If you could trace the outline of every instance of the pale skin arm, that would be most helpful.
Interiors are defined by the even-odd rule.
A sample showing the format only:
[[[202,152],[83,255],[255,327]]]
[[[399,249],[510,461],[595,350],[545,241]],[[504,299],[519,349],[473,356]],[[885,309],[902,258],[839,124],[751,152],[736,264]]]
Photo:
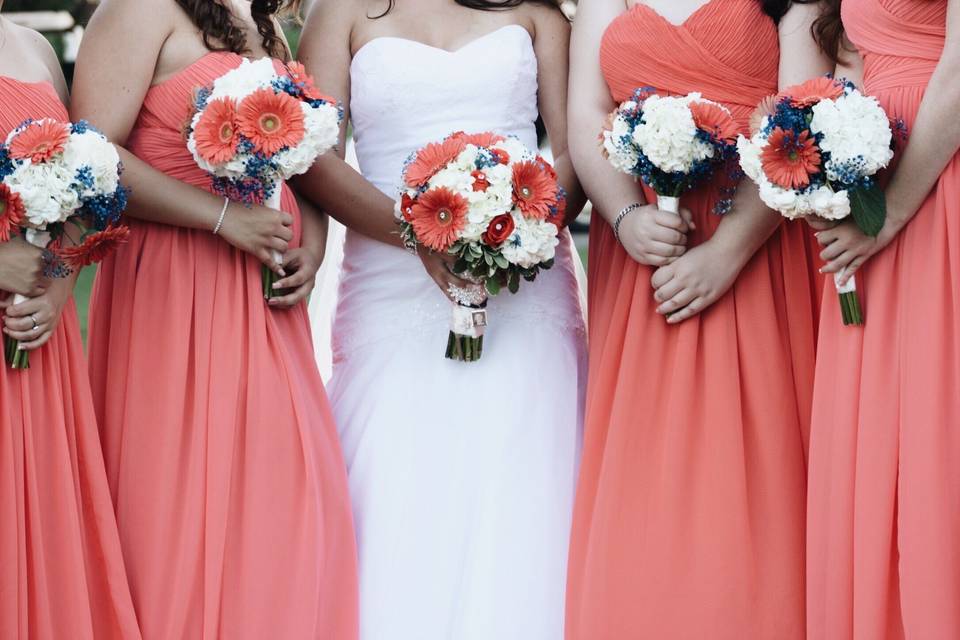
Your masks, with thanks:
[[[567,191],[567,222],[574,221],[587,201],[575,172],[568,147],[567,104],[570,32],[570,25],[560,12],[549,8],[538,8],[535,25],[536,31],[534,42],[535,50],[538,61],[539,109],[548,133],[559,183]]]
[[[316,275],[325,257],[329,218],[317,209],[307,200],[298,195],[297,199],[300,207],[302,224],[302,241],[300,247],[291,249],[284,255],[284,269],[289,275],[273,284],[277,291],[289,290],[284,295],[269,299],[268,305],[279,308],[291,308],[308,298],[316,283]]]
[[[609,114],[617,107],[604,80],[600,64],[600,46],[603,35],[609,23],[627,9],[624,0],[580,0],[571,35],[568,121],[570,155],[583,187],[594,206],[594,213],[601,215],[613,226],[618,213],[631,204],[638,203],[644,205],[626,217],[620,225],[620,240],[628,254],[639,263],[656,266],[667,264],[685,252],[689,225],[682,218],[670,213],[659,211],[655,205],[647,205],[640,184],[631,177],[615,170],[601,154],[598,136]]]
[[[28,258],[26,265],[20,264],[18,268],[38,279],[32,291],[16,291],[28,295],[28,299],[18,305],[12,305],[12,296],[0,303],[0,309],[4,309],[3,332],[20,342],[21,349],[27,351],[37,350],[48,342],[59,324],[63,309],[69,300],[79,274],[73,273],[64,278],[42,279],[41,250],[17,240],[12,243],[4,243],[3,248],[10,244],[10,251]],[[37,33],[27,33],[31,54],[41,58],[47,68],[50,79],[63,103],[67,104],[69,100],[67,86],[56,55],[46,40]],[[67,236],[62,242],[72,244],[71,239]]]
[[[960,101],[960,0],[949,0],[947,12],[947,32],[944,50],[926,91],[914,124],[909,134],[909,142],[898,167],[886,191],[887,203],[887,216],[885,224],[876,238],[864,234],[851,222],[845,222],[833,228],[818,233],[818,239],[825,248],[822,257],[829,261],[822,271],[826,273],[842,273],[841,284],[846,283],[868,259],[887,246],[915,215],[935,185],[944,169],[960,150],[960,124],[956,117],[956,106]]]
[[[211,232],[216,225],[225,199],[160,173],[123,148],[139,114],[144,98],[151,84],[157,61],[165,41],[173,29],[173,12],[180,10],[174,2],[159,3],[152,0],[105,0],[97,10],[87,29],[77,62],[71,115],[74,120],[85,119],[97,126],[118,147],[125,169],[122,182],[131,190],[128,215],[149,221]],[[247,207],[231,202],[219,234],[231,245],[252,255],[279,274],[284,275],[282,267],[273,262],[272,249],[284,254],[292,237],[292,215],[259,206]]]
[[[781,218],[765,206],[760,199],[757,186],[749,180],[743,180],[739,186],[732,210],[724,216],[715,233],[707,242],[693,248],[674,262],[657,270],[651,279],[655,299],[659,304],[657,312],[666,316],[669,324],[680,323],[705,310],[727,292],[750,259],[780,225]],[[810,27],[819,14],[819,7],[815,4],[793,6],[779,25],[781,51],[790,51],[790,56],[780,56],[779,86],[783,88],[829,72],[833,66],[830,60],[818,47],[811,34]]]

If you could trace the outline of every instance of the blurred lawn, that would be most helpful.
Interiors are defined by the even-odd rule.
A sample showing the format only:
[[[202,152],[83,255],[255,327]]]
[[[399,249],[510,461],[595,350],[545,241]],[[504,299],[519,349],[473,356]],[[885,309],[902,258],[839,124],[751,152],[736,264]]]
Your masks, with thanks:
[[[88,314],[89,299],[96,268],[94,267],[89,267],[81,271],[75,291],[75,299],[79,317],[79,321],[82,335],[85,343],[86,339]]]

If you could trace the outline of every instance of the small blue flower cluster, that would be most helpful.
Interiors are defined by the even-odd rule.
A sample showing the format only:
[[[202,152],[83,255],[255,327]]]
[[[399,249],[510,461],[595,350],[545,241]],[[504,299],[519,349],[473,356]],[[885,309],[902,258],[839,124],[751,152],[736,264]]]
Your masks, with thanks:
[[[127,208],[129,193],[127,189],[121,186],[114,193],[97,195],[84,201],[81,214],[91,222],[92,227],[98,231],[104,230],[119,223],[123,213]]]
[[[0,180],[14,172],[14,165],[9,156],[8,150],[5,145],[0,144]]]

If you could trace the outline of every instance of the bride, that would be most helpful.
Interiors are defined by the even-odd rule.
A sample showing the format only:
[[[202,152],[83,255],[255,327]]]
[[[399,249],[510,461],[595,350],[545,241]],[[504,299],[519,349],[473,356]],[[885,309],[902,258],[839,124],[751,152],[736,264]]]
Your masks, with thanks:
[[[504,293],[490,300],[483,359],[469,364],[444,359],[451,304],[446,295],[451,286],[467,285],[450,273],[446,258],[420,250],[419,259],[403,250],[392,215],[403,165],[412,152],[455,131],[507,133],[536,149],[538,113],[546,124],[560,181],[570,195],[570,214],[578,213],[584,201],[565,148],[568,22],[553,3],[517,0],[317,0],[305,25],[300,55],[320,88],[342,100],[352,127],[361,174],[336,157],[323,158],[297,186],[300,192],[347,226],[341,281],[333,329],[333,375],[328,389],[348,465],[361,566],[361,637],[366,640],[555,640],[562,637],[566,559],[580,437],[586,369],[584,328],[569,234],[564,230],[555,265],[515,295]]]

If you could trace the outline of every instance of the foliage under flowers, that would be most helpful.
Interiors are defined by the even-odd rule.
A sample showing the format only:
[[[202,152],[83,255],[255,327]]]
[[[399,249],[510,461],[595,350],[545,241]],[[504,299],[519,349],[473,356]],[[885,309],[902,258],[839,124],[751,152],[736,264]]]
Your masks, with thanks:
[[[863,95],[852,83],[827,77],[821,77],[787,89],[762,107],[766,110],[756,121],[757,129],[749,140],[741,135],[738,144],[743,171],[758,185],[762,200],[770,207],[790,219],[811,215],[837,221],[851,215],[858,226],[868,235],[876,235],[884,224],[885,206],[883,195],[876,181],[876,174],[893,159],[893,137],[890,120],[875,98]]]
[[[650,87],[637,90],[631,99],[623,103],[611,114],[608,126],[601,134],[602,150],[615,169],[639,179],[661,196],[678,197],[712,178],[717,168],[730,162],[736,155],[736,126],[728,110],[720,104],[704,99],[698,92],[679,97],[657,95]]]
[[[469,274],[479,282],[484,282],[489,293],[495,295],[505,287],[516,293],[522,278],[532,282],[541,270],[552,266],[566,210],[566,197],[551,165],[515,139],[489,133],[469,134],[457,132],[440,142],[427,145],[408,160],[403,175],[405,188],[397,205],[397,214],[402,236],[408,245],[421,244],[432,250],[456,256],[455,271]]]

